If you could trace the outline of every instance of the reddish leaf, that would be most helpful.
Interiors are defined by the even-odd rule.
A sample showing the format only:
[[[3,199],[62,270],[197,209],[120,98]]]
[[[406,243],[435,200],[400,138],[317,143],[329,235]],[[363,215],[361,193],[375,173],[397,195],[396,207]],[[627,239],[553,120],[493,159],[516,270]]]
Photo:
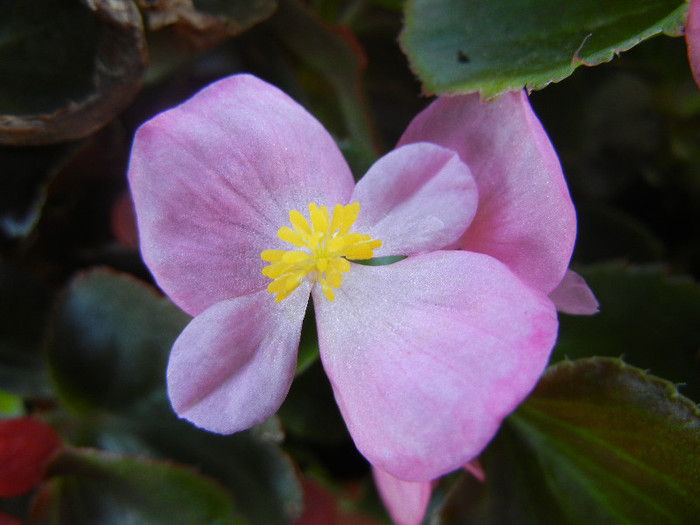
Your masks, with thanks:
[[[0,512],[0,525],[22,525],[21,521],[19,519],[2,512]]]
[[[7,497],[14,497],[29,491],[41,481],[46,465],[54,454],[61,446],[61,442],[58,436],[51,426],[39,420],[28,417],[9,420],[0,421],[0,487],[0,496]]]

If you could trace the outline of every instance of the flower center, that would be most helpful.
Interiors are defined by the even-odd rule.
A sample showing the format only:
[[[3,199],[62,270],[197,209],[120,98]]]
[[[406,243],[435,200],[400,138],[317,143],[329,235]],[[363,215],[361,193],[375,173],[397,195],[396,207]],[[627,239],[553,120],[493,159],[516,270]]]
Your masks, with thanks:
[[[372,239],[367,235],[349,231],[359,213],[359,203],[355,202],[344,206],[336,203],[331,218],[326,207],[322,205],[318,207],[313,203],[309,203],[310,224],[298,210],[289,211],[289,218],[292,228],[283,225],[276,234],[280,239],[300,249],[298,250],[263,250],[259,256],[270,264],[263,268],[262,274],[274,280],[267,286],[267,291],[276,295],[275,299],[278,303],[296,289],[308,274],[314,283],[318,281],[325,296],[330,301],[334,300],[333,288],[340,287],[343,273],[348,271],[350,267],[348,260],[370,259],[373,255],[373,250],[381,245],[381,241]]]

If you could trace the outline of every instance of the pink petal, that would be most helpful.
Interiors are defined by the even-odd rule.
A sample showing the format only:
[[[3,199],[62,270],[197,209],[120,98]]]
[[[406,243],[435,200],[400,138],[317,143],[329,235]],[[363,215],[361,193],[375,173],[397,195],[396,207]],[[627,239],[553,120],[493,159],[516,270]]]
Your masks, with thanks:
[[[275,413],[286,396],[294,375],[302,321],[308,300],[309,284],[303,283],[298,289],[281,303],[276,303],[270,293],[264,291],[218,303],[193,319],[176,341],[171,352],[167,373],[168,394],[174,409],[178,415],[207,430],[227,434],[246,429],[263,421]]]
[[[476,184],[466,165],[461,162],[456,152],[428,143],[420,143],[405,146],[394,150],[377,161],[357,184],[350,200],[359,202],[361,211],[355,225],[356,230],[382,241],[382,246],[374,252],[376,256],[395,255],[407,255],[440,249],[457,241],[469,225],[476,212],[478,198]]]
[[[691,66],[696,83],[700,86],[700,0],[690,0],[687,15],[687,20],[685,30],[686,39],[688,48],[688,54]]]
[[[417,482],[403,481],[380,469],[373,467],[372,471],[376,487],[387,511],[396,525],[421,525],[431,494],[432,482]]]
[[[288,213],[291,208],[305,213],[310,201],[331,207],[337,203],[346,204],[354,186],[350,171],[335,143],[319,122],[294,101],[276,88],[252,76],[236,75],[212,84],[181,105],[155,117],[137,131],[130,160],[129,177],[137,215],[143,257],[162,289],[184,310],[195,315],[219,301],[264,289],[270,281],[259,273],[265,264],[259,257],[261,250],[284,247],[276,235],[278,229],[289,222]]]
[[[478,184],[479,206],[475,218],[461,241],[462,249],[491,255],[508,265],[519,277],[547,294],[561,281],[568,266],[576,234],[575,213],[557,156],[545,132],[531,108],[524,92],[505,94],[493,102],[481,102],[478,95],[439,98],[413,120],[398,144],[422,141],[432,142],[456,150],[470,169]]]
[[[558,311],[569,314],[578,315],[591,315],[599,312],[599,304],[593,293],[583,278],[575,272],[568,270],[562,281],[549,295],[550,300],[552,300]]]
[[[354,265],[344,277],[333,302],[326,301],[318,289],[313,290],[321,356],[338,404],[355,444],[373,465],[403,480],[428,481],[460,467],[479,454],[496,432],[501,422],[524,398],[534,386],[546,364],[555,341],[558,323],[554,306],[547,297],[521,282],[506,266],[490,256],[460,251],[445,251],[413,256],[391,265],[376,267]]]

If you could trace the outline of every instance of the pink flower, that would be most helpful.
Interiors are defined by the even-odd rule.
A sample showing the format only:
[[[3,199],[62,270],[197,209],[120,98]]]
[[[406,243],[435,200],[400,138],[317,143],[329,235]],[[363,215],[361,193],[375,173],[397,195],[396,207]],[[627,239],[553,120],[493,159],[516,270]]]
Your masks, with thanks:
[[[688,8],[685,32],[688,49],[688,56],[696,83],[700,86],[700,0],[690,0]]]
[[[321,359],[355,445],[373,465],[404,481],[428,481],[463,465],[480,453],[506,417],[532,389],[546,365],[558,328],[555,307],[547,295],[564,279],[576,232],[574,212],[556,155],[523,94],[508,94],[491,104],[481,104],[475,95],[438,100],[412,122],[397,148],[379,160],[357,184],[331,136],[309,113],[279,90],[249,75],[236,75],[214,83],[183,104],[157,116],[137,130],[129,170],[143,257],[161,288],[184,310],[195,317],[173,345],[167,372],[168,393],[176,413],[201,427],[222,434],[247,429],[273,415],[284,399],[294,376],[300,331],[309,296],[313,296]],[[408,256],[395,264],[373,267],[347,261],[392,255]]]

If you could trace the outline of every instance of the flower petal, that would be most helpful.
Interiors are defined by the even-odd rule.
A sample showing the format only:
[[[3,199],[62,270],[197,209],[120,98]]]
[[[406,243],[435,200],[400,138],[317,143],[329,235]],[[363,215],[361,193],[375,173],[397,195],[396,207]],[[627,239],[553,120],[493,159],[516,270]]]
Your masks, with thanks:
[[[227,434],[250,428],[274,414],[286,396],[294,376],[301,326],[309,294],[309,285],[306,281],[282,303],[276,303],[270,293],[263,291],[215,304],[194,319],[177,339],[171,352],[167,373],[168,394],[174,409],[178,415],[207,430]]]
[[[354,226],[356,230],[382,241],[382,246],[374,252],[377,256],[396,255],[408,255],[441,249],[457,241],[469,225],[476,212],[478,198],[476,184],[468,169],[455,152],[429,143],[420,143],[404,146],[394,150],[377,161],[357,184],[350,200],[359,202],[361,211]]]
[[[505,94],[493,102],[481,102],[478,95],[439,98],[413,120],[398,144],[406,144],[421,141],[433,142],[457,151],[476,179],[479,192],[479,207],[472,223],[461,241],[460,248],[493,256],[508,265],[518,276],[544,293],[549,293],[561,281],[568,266],[576,234],[575,213],[557,156],[545,132],[531,108],[524,92]]]
[[[569,314],[576,315],[591,315],[599,312],[599,304],[593,293],[583,278],[575,272],[568,270],[562,281],[549,295],[550,300],[552,300],[558,311]]]
[[[558,324],[554,306],[548,298],[524,283],[499,261],[487,255],[458,251],[445,251],[413,256],[391,265],[372,267],[355,265],[345,276],[333,302],[325,301],[316,287],[313,291],[321,357],[340,409],[357,447],[373,465],[407,481],[429,481],[463,465],[480,453],[498,429],[501,422],[533,388],[545,366],[556,338]]]
[[[700,86],[700,0],[690,0],[687,15],[687,20],[685,30],[686,39],[688,48],[688,56],[696,83]]]
[[[269,281],[260,274],[264,265],[259,256],[262,250],[285,246],[275,235],[278,229],[289,222],[288,214],[291,209],[306,210],[310,201],[330,207],[337,203],[346,203],[353,189],[352,175],[337,146],[322,125],[293,100],[273,86],[249,75],[235,75],[212,84],[181,105],[157,116],[143,125],[136,133],[129,168],[129,177],[137,215],[143,257],[161,288],[184,310],[195,316],[216,302],[264,289]]]
[[[396,525],[421,525],[431,494],[432,482],[413,482],[401,480],[378,468],[373,467],[372,472],[377,490],[389,514]]]

